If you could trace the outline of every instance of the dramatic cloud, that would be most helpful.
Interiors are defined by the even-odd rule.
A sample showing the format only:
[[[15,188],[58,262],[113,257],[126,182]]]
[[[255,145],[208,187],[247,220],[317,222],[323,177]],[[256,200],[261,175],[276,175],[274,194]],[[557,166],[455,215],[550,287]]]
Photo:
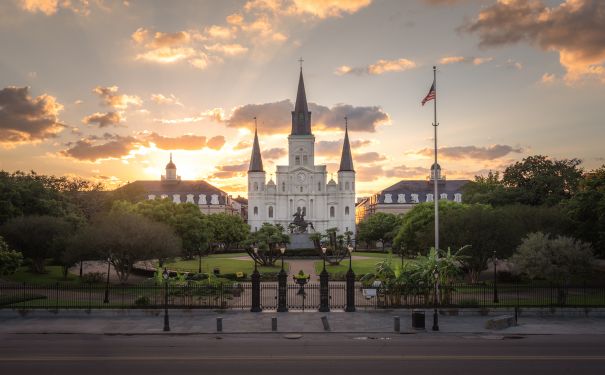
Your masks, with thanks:
[[[461,146],[443,147],[439,148],[439,155],[444,158],[449,159],[464,159],[487,160],[492,160],[503,157],[511,153],[520,153],[524,151],[520,148],[515,148],[508,145],[497,145],[487,146],[489,147],[465,146]],[[415,154],[429,157],[433,157],[434,150],[431,148],[425,148],[413,153]]]
[[[23,10],[34,13],[40,12],[48,16],[56,14],[59,8],[63,9],[67,9],[79,14],[87,15],[90,13],[89,4],[89,0],[19,0],[19,4]]]
[[[380,161],[386,160],[386,157],[376,152],[367,152],[365,153],[359,154],[355,154],[353,158],[355,162],[364,163],[372,163]]]
[[[493,47],[525,41],[534,44],[547,51],[558,51],[561,65],[567,70],[565,78],[569,83],[588,77],[597,77],[605,83],[605,35],[602,30],[605,23],[605,2],[600,0],[567,0],[556,6],[549,7],[540,0],[500,0],[495,4],[483,9],[475,20],[465,25],[460,29],[479,35],[481,47]]]
[[[333,141],[320,141],[316,142],[315,148],[317,156],[325,156],[323,157],[332,156],[341,156],[344,139]],[[371,144],[371,141],[367,140],[354,140],[350,142],[351,149],[355,149],[360,148]]]
[[[287,152],[285,148],[272,148],[261,152],[263,158],[269,160],[275,160],[287,155]]]
[[[59,123],[58,116],[59,112],[63,109],[63,105],[57,102],[56,98],[47,94],[43,94],[35,98],[30,97],[28,87],[14,87],[10,86],[0,90],[0,143],[9,146],[20,143],[25,143],[38,141],[53,137],[63,129],[64,125]]]
[[[92,90],[93,92],[99,95],[102,100],[104,105],[117,109],[125,109],[131,105],[137,106],[141,106],[143,102],[139,96],[133,95],[118,94],[118,86],[112,86],[106,87],[98,86]]]
[[[242,150],[250,148],[252,145],[252,143],[248,141],[241,141],[236,145],[234,146],[234,150],[239,151],[237,150]]]
[[[390,72],[399,72],[415,68],[417,64],[410,60],[403,58],[395,60],[379,60],[375,63],[364,67],[352,67],[344,65],[337,68],[335,72],[338,75],[352,74],[359,75],[369,74],[372,75],[378,75]]]
[[[409,167],[405,165],[399,165],[401,166],[396,166],[392,168],[383,170],[386,177],[407,178],[422,178],[428,174],[429,170],[428,168],[418,167]]]
[[[91,137],[77,141],[77,142],[68,144],[69,148],[60,152],[61,155],[79,160],[96,162],[97,161],[107,159],[118,159],[130,154],[131,150],[132,150],[143,145],[135,138],[128,136],[124,137],[116,135],[111,137],[113,139],[104,143],[98,143],[97,137]]]
[[[249,0],[244,6],[245,11],[267,11],[276,15],[289,16],[306,15],[323,19],[333,17],[340,17],[346,14],[352,14],[370,5],[373,0]]]
[[[349,120],[349,130],[375,132],[378,126],[390,123],[390,116],[377,106],[365,107],[356,107],[344,104],[339,104],[330,108],[313,103],[309,103],[309,108],[312,113],[313,130],[330,130],[339,129],[344,130],[344,117],[347,116]],[[286,99],[278,102],[259,104],[250,104],[235,108],[229,117],[222,121],[229,127],[254,129],[254,116],[259,120],[258,132],[266,134],[285,133],[291,131],[291,112],[294,106],[292,102]]]
[[[162,94],[151,94],[151,99],[154,103],[164,105],[177,105],[182,107],[183,105],[179,100],[174,94],[171,94],[167,96],[165,96]]]
[[[216,43],[216,44],[204,46],[209,51],[219,53],[229,56],[234,56],[244,54],[248,51],[248,48],[243,46],[239,44],[226,44]]]
[[[115,126],[119,125],[122,119],[119,112],[114,112],[100,113],[98,112],[91,115],[85,117],[81,120],[85,124],[92,125],[96,124],[101,128],[106,127],[111,125]]]

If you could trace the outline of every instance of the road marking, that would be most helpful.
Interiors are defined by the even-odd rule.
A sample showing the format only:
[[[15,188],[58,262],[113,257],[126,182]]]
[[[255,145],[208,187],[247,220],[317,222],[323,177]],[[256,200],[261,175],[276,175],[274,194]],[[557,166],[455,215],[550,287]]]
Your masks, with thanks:
[[[0,362],[43,362],[108,361],[120,361],[124,362],[131,361],[165,361],[169,360],[190,361],[204,361],[208,360],[217,361],[299,361],[303,360],[322,361],[347,360],[360,361],[374,360],[389,361],[512,361],[574,361],[578,360],[587,361],[605,361],[605,356],[571,356],[547,355],[539,356],[533,355],[529,356],[509,355],[487,355],[483,356],[477,355],[303,355],[269,356],[265,355],[259,356],[205,356],[200,356],[37,356],[0,358]]]

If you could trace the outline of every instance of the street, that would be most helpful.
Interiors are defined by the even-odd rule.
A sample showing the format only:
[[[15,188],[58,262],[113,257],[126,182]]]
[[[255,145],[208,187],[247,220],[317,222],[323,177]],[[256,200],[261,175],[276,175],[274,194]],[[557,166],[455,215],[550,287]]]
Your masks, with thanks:
[[[363,334],[307,334],[291,337],[275,334],[131,335],[68,334],[0,334],[0,374],[27,374],[34,373],[57,374],[164,374],[168,373],[233,374],[319,374],[323,373],[344,374],[405,373],[413,374],[461,373],[517,374],[521,373],[544,374],[601,374],[605,372],[605,335],[509,335],[487,334]]]

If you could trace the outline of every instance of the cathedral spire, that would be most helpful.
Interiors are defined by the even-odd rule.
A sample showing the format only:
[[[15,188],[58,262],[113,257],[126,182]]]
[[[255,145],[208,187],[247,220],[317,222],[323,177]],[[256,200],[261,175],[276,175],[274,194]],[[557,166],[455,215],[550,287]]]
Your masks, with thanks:
[[[291,135],[311,135],[311,113],[308,109],[302,69],[302,59],[300,59],[301,64],[298,87],[294,111],[292,113],[292,128]]]
[[[345,135],[340,165],[339,172],[350,171],[354,172],[353,162],[348,134],[348,118],[344,116],[345,122]]]
[[[252,151],[249,168],[248,172],[264,172],[263,167],[258,138],[257,131],[257,119],[258,118],[254,117],[255,125],[255,132]]]

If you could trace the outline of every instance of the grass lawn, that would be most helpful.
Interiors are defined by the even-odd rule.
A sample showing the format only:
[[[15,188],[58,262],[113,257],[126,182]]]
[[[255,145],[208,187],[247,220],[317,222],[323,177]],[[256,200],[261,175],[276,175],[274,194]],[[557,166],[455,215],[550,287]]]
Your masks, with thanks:
[[[53,284],[58,282],[62,283],[75,283],[79,284],[79,276],[72,274],[68,274],[67,278],[63,277],[61,266],[46,266],[47,273],[43,274],[31,273],[28,267],[21,267],[12,275],[3,276],[3,279],[17,282],[39,284]]]
[[[354,253],[354,255],[368,257],[372,259],[353,259],[352,263],[353,271],[358,275],[375,272],[376,268],[376,264],[389,257],[389,255],[387,254],[365,253],[362,252],[358,253]],[[349,261],[346,257],[339,265],[335,266],[327,264],[326,268],[330,274],[337,273],[345,274],[348,271]],[[323,265],[323,261],[319,260],[314,263],[315,270],[318,274],[322,271]],[[394,264],[398,264],[401,261],[395,256],[393,256],[392,260]]]
[[[234,259],[228,259],[248,255],[245,253],[236,253],[234,254],[217,254],[202,258],[202,272],[212,273],[214,268],[219,268],[222,275],[223,274],[240,272],[244,272],[249,275],[253,272],[254,264],[251,259],[244,260]],[[167,264],[167,267],[172,270],[192,272],[198,272],[198,262],[197,258],[192,260],[179,260]],[[275,267],[258,267],[260,273],[275,272],[279,272],[281,268],[281,264],[278,260]],[[289,265],[286,261],[284,268],[289,269]]]

